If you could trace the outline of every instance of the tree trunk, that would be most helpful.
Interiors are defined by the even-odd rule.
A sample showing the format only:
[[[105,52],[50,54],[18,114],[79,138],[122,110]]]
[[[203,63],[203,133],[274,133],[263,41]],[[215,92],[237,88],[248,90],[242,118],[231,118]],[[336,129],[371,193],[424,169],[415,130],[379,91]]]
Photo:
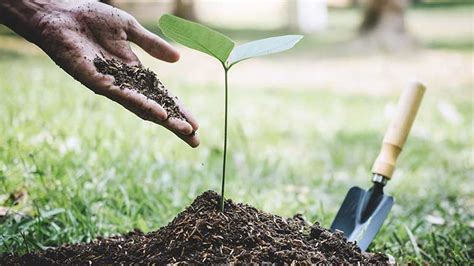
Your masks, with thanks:
[[[174,9],[173,14],[179,17],[190,20],[195,21],[197,21],[197,17],[195,11],[195,4],[193,0],[176,0]]]
[[[408,5],[408,0],[370,0],[368,2],[363,21],[360,27],[360,30],[363,34],[374,30],[378,30],[396,32],[405,32],[404,12]]]
[[[361,3],[360,4],[360,0],[351,0],[350,2],[350,6],[354,8],[355,7],[359,7]]]
[[[367,40],[374,46],[388,50],[398,50],[413,47],[415,42],[411,35],[408,35],[405,24],[405,12],[410,2],[409,0],[368,0],[363,20],[359,28],[360,35]]]

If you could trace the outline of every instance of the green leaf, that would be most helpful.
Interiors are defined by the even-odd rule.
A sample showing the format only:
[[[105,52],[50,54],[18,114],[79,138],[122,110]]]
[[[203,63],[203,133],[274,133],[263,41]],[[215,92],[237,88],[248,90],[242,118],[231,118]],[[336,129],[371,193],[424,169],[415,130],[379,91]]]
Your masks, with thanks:
[[[232,52],[229,58],[229,67],[243,60],[255,57],[276,53],[281,52],[287,50],[291,48],[304,37],[301,35],[287,35],[281,36],[268,38],[250,42],[237,46]]]
[[[203,25],[180,18],[169,14],[164,14],[159,21],[159,27],[166,36],[179,43],[190,48],[206,53],[216,58],[220,61],[225,64],[235,44],[231,39],[226,36]]]

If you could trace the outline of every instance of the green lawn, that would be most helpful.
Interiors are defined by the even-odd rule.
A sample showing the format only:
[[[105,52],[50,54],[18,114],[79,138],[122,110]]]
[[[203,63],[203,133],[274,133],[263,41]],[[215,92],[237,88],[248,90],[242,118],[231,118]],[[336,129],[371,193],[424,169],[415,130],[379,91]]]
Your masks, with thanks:
[[[198,149],[191,149],[162,128],[140,120],[117,105],[89,91],[61,71],[46,57],[22,47],[20,41],[9,38],[4,47],[0,43],[0,206],[8,207],[14,204],[9,194],[20,191],[25,194],[13,208],[19,214],[0,218],[0,252],[24,252],[68,243],[90,241],[96,237],[126,232],[135,228],[150,231],[166,224],[199,194],[209,189],[218,190],[220,185],[223,96],[221,77],[216,74],[212,82],[195,85],[190,78],[180,81],[180,75],[174,74],[163,82],[170,84],[199,119],[202,144]],[[285,216],[301,213],[311,222],[320,221],[325,227],[329,226],[347,190],[353,185],[370,186],[370,167],[377,154],[389,118],[386,114],[397,98],[393,93],[386,95],[329,91],[323,88],[298,90],[289,87],[269,88],[232,88],[232,79],[241,78],[237,72],[231,76],[229,164],[226,195],[236,201],[250,204],[265,211]],[[399,263],[467,263],[473,260],[474,248],[474,102],[472,81],[464,85],[428,91],[393,180],[388,185],[386,191],[397,200],[389,217],[370,250],[392,254]],[[472,57],[472,48],[448,46],[455,53]],[[421,10],[420,16],[429,11]]]

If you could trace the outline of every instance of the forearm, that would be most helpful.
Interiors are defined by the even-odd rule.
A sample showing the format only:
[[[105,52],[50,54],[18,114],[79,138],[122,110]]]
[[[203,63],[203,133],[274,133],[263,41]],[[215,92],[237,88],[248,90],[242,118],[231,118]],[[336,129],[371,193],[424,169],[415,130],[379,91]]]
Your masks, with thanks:
[[[33,42],[38,38],[39,34],[37,31],[37,26],[43,16],[49,13],[53,4],[50,0],[0,0],[0,24],[3,24],[26,39]]]

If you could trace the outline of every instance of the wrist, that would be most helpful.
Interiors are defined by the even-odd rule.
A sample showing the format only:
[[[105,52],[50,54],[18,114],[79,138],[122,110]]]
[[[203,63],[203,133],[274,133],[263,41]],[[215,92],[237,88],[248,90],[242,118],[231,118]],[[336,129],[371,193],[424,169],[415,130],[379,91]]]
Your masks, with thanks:
[[[43,17],[54,10],[56,5],[54,2],[46,0],[0,0],[0,24],[3,24],[29,41],[36,42],[39,37],[38,25]]]

